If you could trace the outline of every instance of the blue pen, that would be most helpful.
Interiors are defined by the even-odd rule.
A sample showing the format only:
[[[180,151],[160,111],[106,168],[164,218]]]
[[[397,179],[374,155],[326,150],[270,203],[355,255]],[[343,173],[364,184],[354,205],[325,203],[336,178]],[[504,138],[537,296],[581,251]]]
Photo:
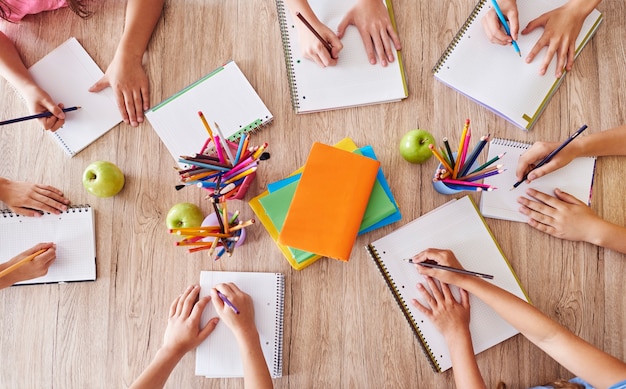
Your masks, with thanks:
[[[505,18],[501,10],[498,5],[496,0],[491,0],[492,5],[500,21],[504,28],[506,33],[512,38],[508,23]],[[512,44],[514,48],[520,57],[521,57],[521,52],[519,47],[516,41],[512,39]]]

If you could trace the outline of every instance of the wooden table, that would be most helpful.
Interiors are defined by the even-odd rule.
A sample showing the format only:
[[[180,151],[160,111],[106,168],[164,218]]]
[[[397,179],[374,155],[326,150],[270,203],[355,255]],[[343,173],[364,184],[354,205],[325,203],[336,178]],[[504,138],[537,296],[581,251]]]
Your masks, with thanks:
[[[269,142],[272,159],[260,169],[248,199],[303,164],[314,141],[332,144],[349,135],[359,145],[373,144],[403,215],[403,221],[358,237],[349,263],[323,259],[301,271],[293,271],[260,224],[248,230],[248,239],[232,258],[213,262],[201,253],[190,255],[175,246],[165,227],[165,215],[172,204],[184,201],[197,202],[208,215],[210,208],[200,189],[174,190],[177,180],[171,156],[147,122],[136,128],[122,124],[70,160],[33,121],[0,128],[0,176],[49,184],[62,189],[75,204],[91,203],[96,212],[98,278],[96,282],[18,287],[1,290],[0,385],[4,388],[115,388],[129,385],[146,367],[161,343],[169,304],[186,286],[199,280],[200,270],[267,271],[286,273],[284,348],[284,376],[274,381],[277,388],[440,388],[453,386],[452,371],[434,375],[402,315],[363,246],[451,199],[434,191],[430,180],[436,161],[412,166],[398,155],[398,143],[404,132],[417,127],[431,131],[437,139],[458,134],[465,118],[470,116],[475,132],[524,141],[561,140],[585,122],[593,133],[626,123],[626,47],[624,42],[626,6],[623,1],[607,0],[599,6],[606,19],[546,109],[533,131],[527,134],[435,80],[430,69],[472,9],[472,2],[393,2],[408,76],[409,98],[402,102],[298,116],[292,111],[275,4],[271,0],[190,1],[167,1],[146,56],[153,105],[230,59],[234,58],[275,117],[273,124],[251,138],[255,142]],[[586,244],[560,240],[539,232],[526,225],[489,219],[488,223],[536,307],[593,344],[622,359],[626,358],[626,289],[622,278],[626,271],[626,258],[621,254]],[[16,43],[28,66],[70,37],[75,35],[103,70],[112,58],[123,27],[125,1],[101,2],[91,19],[82,20],[66,9],[29,17],[19,25],[2,23],[2,28]],[[480,368],[490,388],[502,379],[513,387],[525,387],[572,375],[520,335],[477,356]],[[625,225],[626,203],[620,182],[626,174],[624,159],[609,157],[598,160],[592,203],[595,212],[614,223]],[[126,174],[126,188],[116,197],[99,200],[82,188],[81,173],[91,161],[105,159],[118,164]],[[243,387],[240,379],[210,380],[194,376],[194,353],[189,353],[172,373],[168,388],[220,388]],[[2,80],[0,118],[10,118],[28,113],[14,90]],[[245,201],[229,206],[240,210],[245,219],[254,216]]]

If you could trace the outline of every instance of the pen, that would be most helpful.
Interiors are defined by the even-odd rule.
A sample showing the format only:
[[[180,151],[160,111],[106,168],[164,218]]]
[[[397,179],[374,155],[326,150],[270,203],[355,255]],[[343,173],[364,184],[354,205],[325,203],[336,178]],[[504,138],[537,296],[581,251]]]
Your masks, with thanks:
[[[511,34],[508,24],[501,10],[498,5],[496,0],[491,0],[492,4],[493,7],[499,19],[505,30],[506,34],[512,37]],[[516,41],[512,39],[512,44],[515,50],[521,58],[521,52],[518,45]]]
[[[39,255],[48,250],[46,249],[42,249],[24,258],[0,272],[0,278],[10,273],[32,260]]]
[[[409,258],[410,259],[404,259],[404,261],[411,263],[417,264],[421,266],[450,271],[468,275],[471,275],[488,279],[493,279],[494,277],[493,275],[485,274],[471,271],[463,269],[460,269],[439,264],[434,261],[429,260],[422,262],[413,262],[413,260]]]
[[[547,163],[559,152],[579,135],[587,128],[586,124],[580,128],[561,144],[558,148],[553,151],[537,164],[534,168],[530,170],[524,175],[520,181],[516,182],[510,190],[512,190],[516,188],[527,179],[529,173],[536,169],[540,168]]]
[[[240,314],[239,310],[230,302],[226,296],[219,291],[217,291],[218,295],[226,305],[228,305],[236,314]]]
[[[309,23],[300,12],[297,12],[296,15],[302,22],[316,37],[325,47],[331,55],[331,59],[332,57],[332,47]]]
[[[47,111],[41,113],[8,120],[0,122],[0,125],[5,125],[20,122],[29,120],[49,117],[54,115],[51,112]],[[80,106],[73,106],[75,107],[63,108],[62,111],[64,112],[68,112],[77,110],[81,108]]]

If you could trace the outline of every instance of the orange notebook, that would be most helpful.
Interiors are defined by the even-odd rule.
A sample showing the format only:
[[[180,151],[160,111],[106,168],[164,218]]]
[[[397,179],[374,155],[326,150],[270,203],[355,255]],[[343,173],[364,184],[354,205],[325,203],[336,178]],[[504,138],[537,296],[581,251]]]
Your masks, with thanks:
[[[333,147],[315,142],[312,148],[277,242],[284,245],[315,253],[326,257],[348,261],[374,184],[380,163],[375,160]]]

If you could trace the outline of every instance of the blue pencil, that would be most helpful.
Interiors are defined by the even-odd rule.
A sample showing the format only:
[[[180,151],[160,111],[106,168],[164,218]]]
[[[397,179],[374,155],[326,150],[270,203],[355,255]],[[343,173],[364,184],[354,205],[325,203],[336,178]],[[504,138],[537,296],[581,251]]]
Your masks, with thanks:
[[[22,117],[8,120],[0,122],[0,125],[5,125],[24,121],[49,117],[54,115],[51,112],[47,111],[41,113]],[[64,112],[68,112],[77,110],[81,108],[80,106],[73,106],[75,107],[63,108],[62,111]]]
[[[233,167],[234,166],[239,162],[243,148],[244,142],[245,144],[245,139],[248,135],[249,134],[245,133],[241,136],[237,151],[236,152],[235,159],[233,163]]]
[[[512,37],[508,23],[501,10],[498,5],[497,1],[495,0],[491,0],[492,5],[501,23],[502,24],[507,35]],[[519,47],[516,41],[512,39],[512,44],[515,50],[521,58],[521,52]]]

